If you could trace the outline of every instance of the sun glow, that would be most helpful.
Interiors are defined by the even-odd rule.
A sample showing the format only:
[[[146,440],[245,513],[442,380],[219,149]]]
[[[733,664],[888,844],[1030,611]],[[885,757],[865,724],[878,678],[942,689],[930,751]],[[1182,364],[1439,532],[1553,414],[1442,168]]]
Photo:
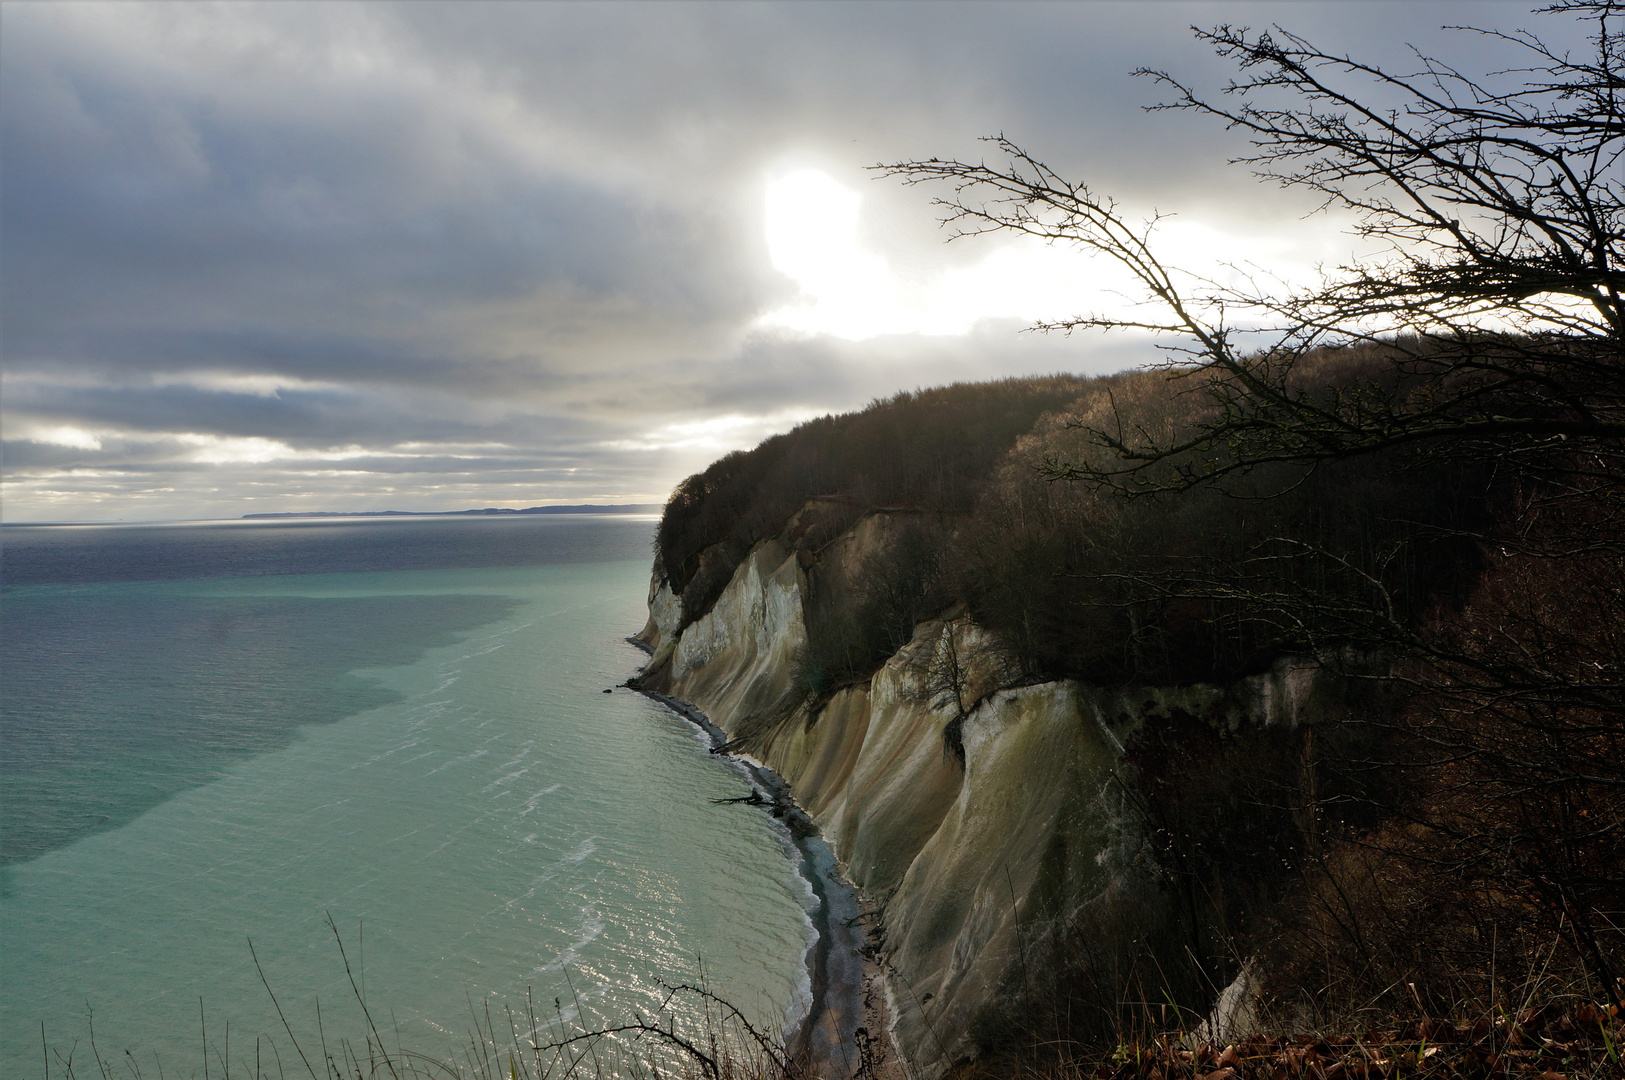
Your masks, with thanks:
[[[858,233],[860,197],[817,170],[798,170],[767,185],[766,239],[773,266],[796,282],[802,291],[798,301],[769,315],[767,321],[787,329],[859,339],[902,330],[895,278],[883,258],[862,248]]]
[[[1047,244],[1030,237],[985,238],[986,254],[974,263],[950,267],[925,280],[902,280],[885,254],[870,248],[861,228],[862,197],[819,170],[803,169],[771,180],[766,187],[766,241],[772,265],[800,288],[795,300],[762,316],[757,325],[792,333],[860,340],[886,334],[965,335],[981,320],[1057,321],[1089,313],[1130,320],[1138,316],[1143,288],[1118,265],[1065,245]],[[1329,219],[1289,222],[1281,230],[1261,231],[1249,225],[1169,218],[1159,223],[1154,245],[1166,263],[1204,276],[1210,281],[1234,284],[1253,264],[1279,281],[1308,281],[1318,263],[1334,261],[1348,246],[1342,227]]]

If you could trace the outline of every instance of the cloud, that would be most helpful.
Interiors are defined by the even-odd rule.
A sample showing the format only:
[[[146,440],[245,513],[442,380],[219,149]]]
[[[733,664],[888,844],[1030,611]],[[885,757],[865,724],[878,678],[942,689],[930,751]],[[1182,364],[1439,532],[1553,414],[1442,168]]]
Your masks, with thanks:
[[[876,179],[867,165],[918,156],[978,154],[977,136],[1002,130],[1141,209],[1174,210],[1193,259],[1249,241],[1273,266],[1298,265],[1336,250],[1337,221],[1300,222],[1308,209],[1222,162],[1239,148],[1234,135],[1191,117],[1141,112],[1158,94],[1130,68],[1168,66],[1212,86],[1227,73],[1185,30],[1188,23],[1286,21],[1350,49],[1398,59],[1408,38],[1445,52],[1437,26],[1450,22],[1527,23],[1519,5],[960,4],[85,4],[0,7],[5,451],[7,518],[183,516],[284,508],[415,507],[657,499],[709,458],[797,422],[919,385],[1051,370],[1103,371],[1156,358],[1149,341],[1026,336],[1024,322],[1091,307],[1109,284],[1064,251],[1024,253],[1002,242],[944,245],[925,192]],[[770,229],[770,184],[796,174],[821,185],[836,218],[781,207],[778,225],[812,242],[846,231],[821,264],[787,262]]]

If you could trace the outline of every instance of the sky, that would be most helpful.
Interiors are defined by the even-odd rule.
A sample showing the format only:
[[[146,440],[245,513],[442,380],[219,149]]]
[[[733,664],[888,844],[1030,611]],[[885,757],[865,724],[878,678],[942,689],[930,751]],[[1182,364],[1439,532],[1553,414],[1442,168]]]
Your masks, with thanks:
[[[229,517],[250,513],[660,502],[686,474],[809,418],[924,386],[1056,371],[1103,373],[1158,360],[1154,341],[1026,332],[1028,325],[1126,302],[1119,279],[1078,252],[997,236],[947,241],[929,192],[876,174],[875,163],[984,154],[979,138],[1001,133],[1137,214],[1170,214],[1157,233],[1163,251],[1192,270],[1240,259],[1288,279],[1360,255],[1346,221],[1227,162],[1247,149],[1239,135],[1193,115],[1143,111],[1166,95],[1133,70],[1158,67],[1212,90],[1234,73],[1189,30],[1191,25],[1282,26],[1324,46],[1408,70],[1410,44],[1476,71],[1500,59],[1487,39],[1443,28],[1455,24],[1562,31],[1524,4],[1474,3],[835,3],[30,3],[0,4],[0,394],[4,521],[97,521]]]

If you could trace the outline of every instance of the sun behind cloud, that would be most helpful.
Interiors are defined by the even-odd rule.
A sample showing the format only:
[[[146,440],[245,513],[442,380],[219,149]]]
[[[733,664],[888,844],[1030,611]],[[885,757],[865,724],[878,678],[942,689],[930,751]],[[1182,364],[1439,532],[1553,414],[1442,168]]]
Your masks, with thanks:
[[[884,258],[863,248],[858,232],[861,197],[818,170],[802,169],[768,182],[766,193],[766,239],[773,266],[799,284],[802,295],[794,302],[765,316],[765,324],[810,334],[827,334],[853,340],[909,330],[898,302],[896,280]]]
[[[772,179],[766,185],[766,240],[773,267],[797,283],[801,291],[795,300],[762,316],[759,325],[809,336],[825,335],[855,341],[891,334],[934,336],[963,335],[982,319],[1009,318],[1034,321],[1072,312],[1109,288],[1101,266],[1071,250],[1020,240],[989,244],[983,257],[971,265],[947,268],[925,281],[903,281],[885,252],[873,250],[860,228],[862,196],[818,169],[803,168]]]
[[[1130,317],[1144,290],[1120,267],[1072,247],[1023,237],[984,242],[985,252],[976,262],[943,268],[927,280],[909,281],[898,276],[887,253],[874,247],[861,229],[862,196],[818,169],[804,168],[770,179],[765,186],[766,240],[773,267],[800,286],[796,299],[763,315],[757,325],[782,332],[858,341],[889,334],[940,336],[968,334],[981,320],[1056,321],[1088,312]],[[1157,248],[1174,264],[1213,280],[1234,278],[1251,264],[1268,264],[1278,277],[1308,278],[1315,262],[1334,256],[1340,231],[1335,222],[1316,220],[1287,237],[1259,237],[1196,219],[1168,217],[1157,225]]]

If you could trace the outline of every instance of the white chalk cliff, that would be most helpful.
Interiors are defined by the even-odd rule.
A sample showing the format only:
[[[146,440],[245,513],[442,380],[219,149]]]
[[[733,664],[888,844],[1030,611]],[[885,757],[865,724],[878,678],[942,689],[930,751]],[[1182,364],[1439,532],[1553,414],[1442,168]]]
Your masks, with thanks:
[[[1020,685],[1010,678],[992,636],[962,615],[929,621],[865,684],[841,689],[811,711],[797,682],[795,659],[806,638],[804,616],[810,560],[782,543],[768,540],[751,551],[711,609],[683,628],[679,601],[658,574],[651,587],[649,624],[640,636],[655,654],[649,669],[661,692],[694,704],[750,753],[777,771],[821,829],[856,886],[884,907],[883,965],[895,1047],[921,1075],[934,1075],[972,1051],[977,1025],[1039,975],[1032,969],[1068,932],[1128,923],[1153,889],[1137,822],[1124,806],[1123,749],[1146,719],[1179,711],[1222,725],[1298,723],[1312,707],[1318,678],[1312,665],[1285,663],[1240,685],[1106,690],[1070,680]],[[818,558],[859,560],[885,527],[872,515]],[[946,748],[943,730],[959,716],[964,764]]]

